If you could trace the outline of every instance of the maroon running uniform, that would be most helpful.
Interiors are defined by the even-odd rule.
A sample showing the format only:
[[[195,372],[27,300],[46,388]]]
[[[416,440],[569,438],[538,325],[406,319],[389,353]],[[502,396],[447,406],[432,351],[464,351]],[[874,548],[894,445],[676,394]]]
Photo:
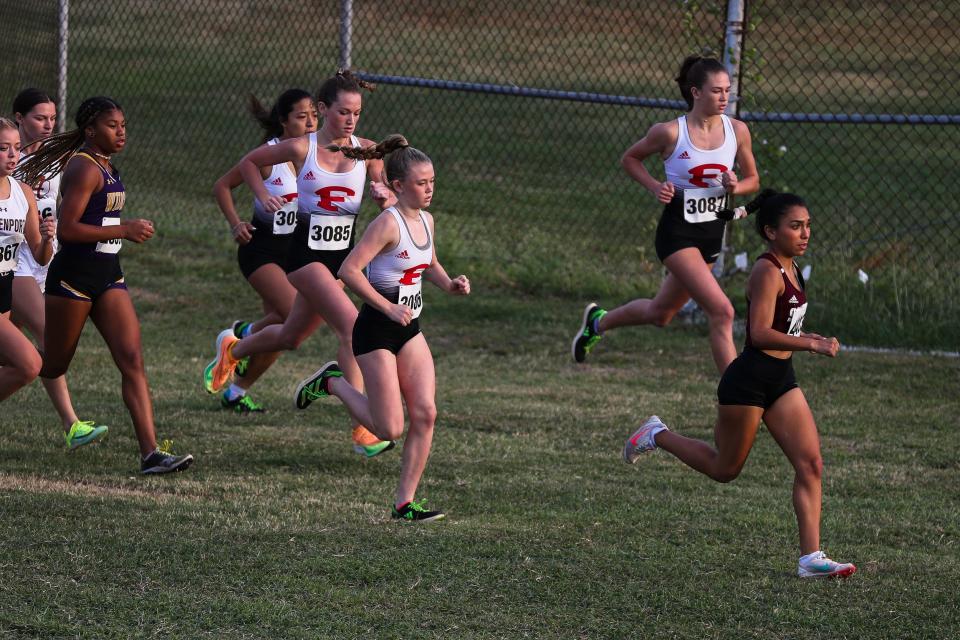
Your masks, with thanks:
[[[777,297],[772,327],[776,331],[793,336],[800,336],[807,305],[806,295],[804,291],[805,285],[803,278],[799,270],[794,270],[800,288],[793,285],[779,261],[770,253],[764,253],[757,260],[766,259],[773,263],[780,271],[784,282],[784,292]],[[752,347],[750,328],[750,301],[748,297],[747,302],[746,336],[745,347]]]
[[[792,364],[792,356],[783,359],[772,356],[753,346],[750,335],[749,308],[751,303],[748,299],[745,349],[725,370],[717,389],[718,403],[722,405],[756,406],[768,409],[781,397],[798,386]],[[777,297],[772,328],[782,333],[795,336],[800,335],[807,306],[802,275],[797,270],[796,275],[799,288],[793,285],[776,257],[766,252],[758,260],[766,259],[772,262],[780,271],[784,281],[784,292]]]

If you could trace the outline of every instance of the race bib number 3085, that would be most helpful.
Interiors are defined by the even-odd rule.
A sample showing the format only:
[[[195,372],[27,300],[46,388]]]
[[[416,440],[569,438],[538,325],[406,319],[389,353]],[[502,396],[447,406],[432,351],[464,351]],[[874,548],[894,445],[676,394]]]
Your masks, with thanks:
[[[722,187],[707,187],[709,188],[683,189],[683,214],[686,221],[694,224],[708,222],[718,219],[715,214],[726,206],[727,196],[726,190]]]
[[[95,249],[97,253],[112,254],[116,254],[122,249],[122,240],[117,238],[101,242],[98,242]],[[120,217],[103,217],[101,224],[102,227],[117,226],[120,224]]]
[[[312,213],[308,235],[308,247],[313,250],[324,251],[337,251],[349,248],[354,224],[355,216],[351,215],[326,215],[318,213]]]

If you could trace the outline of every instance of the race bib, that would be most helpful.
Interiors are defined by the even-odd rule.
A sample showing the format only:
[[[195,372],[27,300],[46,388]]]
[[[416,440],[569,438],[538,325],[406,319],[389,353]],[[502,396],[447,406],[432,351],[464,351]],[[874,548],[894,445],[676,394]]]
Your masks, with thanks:
[[[96,252],[107,254],[116,254],[121,250],[122,244],[122,240],[119,238],[97,243],[96,248]],[[120,217],[104,217],[101,223],[101,227],[120,226]]]
[[[410,285],[400,285],[398,297],[398,304],[408,306],[412,311],[412,319],[418,318],[422,310],[423,304],[421,282],[418,280],[416,284]]]
[[[297,201],[287,203],[273,214],[273,235],[287,235],[293,232],[296,225],[297,217]]]
[[[56,213],[56,199],[51,199],[45,198],[37,200],[37,206],[41,219],[45,219]]]
[[[727,196],[726,190],[722,187],[710,187],[706,188],[683,189],[683,205],[684,219],[691,224],[709,222],[717,219],[716,213],[725,207]]]
[[[308,247],[313,250],[324,251],[336,251],[349,249],[355,215],[326,215],[318,213],[311,214],[308,236]]]
[[[0,273],[6,273],[15,269],[17,264],[18,256],[18,250],[23,241],[23,235],[18,233],[14,233],[10,235],[0,236]]]
[[[800,336],[808,302],[803,304],[790,309],[788,317],[789,326],[787,334],[791,336]]]

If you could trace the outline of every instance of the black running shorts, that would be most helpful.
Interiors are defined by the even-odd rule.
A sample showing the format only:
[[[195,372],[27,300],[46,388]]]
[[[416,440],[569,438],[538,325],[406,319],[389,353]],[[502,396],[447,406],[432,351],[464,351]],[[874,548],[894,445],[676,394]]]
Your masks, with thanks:
[[[292,236],[286,268],[286,273],[291,273],[303,267],[316,262],[325,265],[334,278],[338,278],[338,271],[343,262],[352,249],[353,243],[351,239],[349,248],[336,251],[321,251],[310,249],[307,243],[308,239],[309,224],[298,221]]]
[[[0,276],[0,314],[10,311],[12,306],[12,290],[14,274],[14,270]]]
[[[365,303],[361,308],[353,329],[352,338],[353,355],[358,356],[380,349],[386,349],[396,356],[406,343],[420,333],[419,319],[414,319],[407,327],[395,322],[379,311]]]
[[[48,272],[45,294],[88,302],[93,302],[107,291],[113,289],[127,289],[118,256],[107,257],[74,255],[61,251],[53,257]]]
[[[782,396],[789,391],[798,387],[792,363],[792,358],[779,359],[751,347],[746,347],[742,353],[729,365],[723,374],[717,390],[718,401],[720,405],[756,406],[768,409]]]
[[[279,235],[274,235],[268,226],[259,226],[255,219],[254,224],[256,230],[252,234],[251,242],[238,247],[237,256],[240,269],[246,279],[250,278],[255,271],[266,264],[274,264],[285,270],[292,243],[293,234]]]
[[[686,221],[683,215],[683,192],[678,191],[670,203],[665,206],[656,230],[655,247],[657,255],[661,262],[673,253],[686,248],[695,248],[699,250],[705,262],[710,264],[716,261],[721,251],[726,221],[719,220],[694,224]]]

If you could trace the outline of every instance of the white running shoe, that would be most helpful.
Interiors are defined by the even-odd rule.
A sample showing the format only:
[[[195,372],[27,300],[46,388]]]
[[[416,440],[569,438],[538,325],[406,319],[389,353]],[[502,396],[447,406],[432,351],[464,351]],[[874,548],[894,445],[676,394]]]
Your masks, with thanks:
[[[830,577],[845,578],[853,575],[856,571],[856,567],[851,563],[839,563],[830,559],[821,551],[817,551],[800,558],[798,565],[798,576],[802,578]]]
[[[639,457],[644,453],[653,450],[657,448],[654,437],[659,432],[668,429],[658,416],[654,415],[648,418],[630,437],[625,443],[622,454],[625,462],[629,464],[634,464]]]

